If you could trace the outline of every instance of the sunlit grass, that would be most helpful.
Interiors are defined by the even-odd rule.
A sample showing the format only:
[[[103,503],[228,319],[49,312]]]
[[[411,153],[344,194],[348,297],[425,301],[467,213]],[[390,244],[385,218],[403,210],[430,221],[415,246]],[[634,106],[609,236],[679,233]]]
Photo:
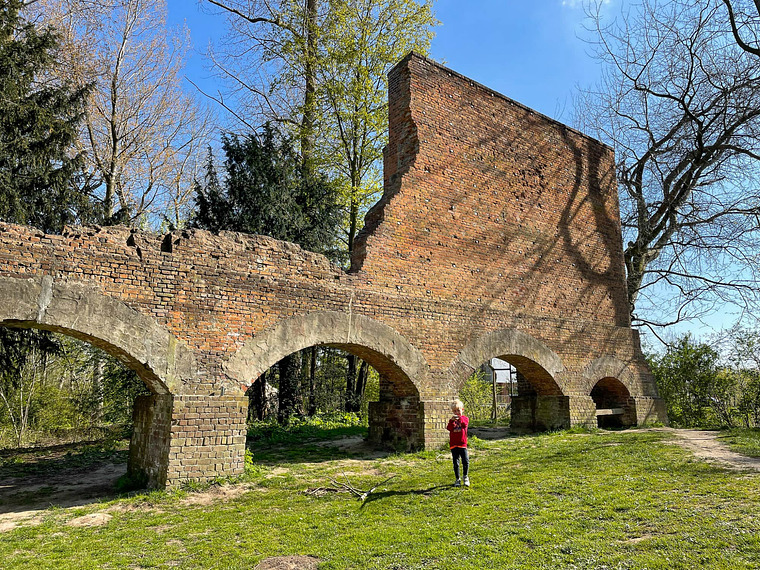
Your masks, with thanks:
[[[733,451],[747,456],[760,458],[760,428],[735,428],[721,431],[718,436],[721,441],[729,446]]]
[[[4,568],[250,568],[270,556],[301,554],[318,556],[324,569],[499,569],[503,568],[616,569],[743,569],[760,567],[760,474],[729,471],[694,460],[688,452],[667,442],[668,433],[634,431],[607,433],[560,433],[495,440],[475,439],[471,452],[471,489],[454,488],[449,452],[444,450],[360,460],[337,453],[332,460],[309,461],[302,455],[282,464],[256,463],[242,494],[209,504],[193,502],[197,494],[187,491],[152,493],[71,510],[52,509],[38,526],[26,526],[0,535],[0,565]],[[363,502],[344,492],[312,493],[318,487],[335,487],[330,477],[365,490],[395,474]],[[79,529],[66,524],[72,517],[103,510],[113,517],[103,526]]]

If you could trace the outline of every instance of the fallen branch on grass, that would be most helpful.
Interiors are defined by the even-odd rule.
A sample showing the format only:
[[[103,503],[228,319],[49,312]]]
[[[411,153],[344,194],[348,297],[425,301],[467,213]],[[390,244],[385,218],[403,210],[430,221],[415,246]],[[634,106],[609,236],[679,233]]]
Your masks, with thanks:
[[[343,483],[331,477],[328,477],[334,485],[341,487],[355,496],[363,502],[369,497],[369,495],[379,487],[387,482],[396,476],[395,474],[387,478],[366,491],[359,490],[351,484],[345,473],[342,474],[347,483]]]

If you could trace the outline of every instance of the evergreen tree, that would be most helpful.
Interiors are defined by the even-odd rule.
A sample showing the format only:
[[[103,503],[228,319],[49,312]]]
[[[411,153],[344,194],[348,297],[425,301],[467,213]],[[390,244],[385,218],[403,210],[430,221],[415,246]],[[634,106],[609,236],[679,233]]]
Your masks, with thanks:
[[[0,6],[0,220],[36,226],[47,232],[60,232],[65,224],[84,220],[92,211],[89,198],[79,193],[72,182],[81,171],[82,157],[73,150],[88,90],[53,81],[49,72],[56,63],[57,38],[52,28],[38,29],[21,16],[22,0],[5,0]]]
[[[252,134],[241,136],[233,134],[223,136],[223,150],[226,156],[224,180],[221,184],[210,153],[208,158],[203,183],[196,182],[196,210],[190,226],[215,231],[228,230],[265,235],[295,243],[308,250],[328,255],[334,254],[338,229],[340,225],[340,210],[337,193],[333,185],[322,176],[309,172],[303,165],[290,140],[280,135],[267,124],[260,135]]]
[[[203,183],[196,182],[196,212],[191,220],[190,226],[214,231],[229,230],[266,235],[298,244],[305,249],[333,256],[341,219],[339,197],[333,185],[322,176],[313,173],[298,155],[289,139],[281,136],[267,124],[260,135],[224,135],[223,149],[226,156],[224,180],[221,184],[210,152],[208,159]],[[278,419],[285,423],[293,414],[301,413],[300,377],[301,353],[294,353],[279,362],[279,394]]]

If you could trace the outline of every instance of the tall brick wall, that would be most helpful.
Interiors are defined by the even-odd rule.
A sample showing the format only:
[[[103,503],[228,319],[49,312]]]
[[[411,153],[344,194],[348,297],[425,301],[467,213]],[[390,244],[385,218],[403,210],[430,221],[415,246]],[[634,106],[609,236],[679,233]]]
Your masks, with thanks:
[[[139,404],[131,465],[148,472],[155,467],[154,483],[237,474],[243,469],[244,423],[243,389],[280,356],[315,344],[343,347],[368,360],[381,374],[381,399],[372,409],[371,437],[409,448],[441,444],[450,402],[470,373],[487,359],[498,355],[515,364],[536,395],[514,418],[541,428],[596,422],[592,389],[602,378],[618,378],[635,402],[637,421],[666,421],[663,406],[642,356],[637,333],[629,328],[625,297],[620,226],[610,149],[424,58],[409,55],[389,74],[390,141],[385,154],[385,193],[369,213],[349,273],[331,264],[323,257],[268,237],[183,230],[160,236],[120,228],[71,228],[58,237],[29,228],[0,223],[0,324],[53,329],[97,344],[137,371],[158,398]]]

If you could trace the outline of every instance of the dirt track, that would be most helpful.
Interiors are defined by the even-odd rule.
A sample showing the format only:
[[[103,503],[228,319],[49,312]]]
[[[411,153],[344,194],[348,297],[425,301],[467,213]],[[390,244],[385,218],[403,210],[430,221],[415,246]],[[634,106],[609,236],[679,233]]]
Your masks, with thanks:
[[[741,470],[748,469],[760,470],[760,458],[754,458],[741,455],[732,451],[724,444],[717,439],[716,432],[695,430],[666,428],[657,428],[657,431],[666,431],[674,433],[678,438],[674,442],[692,451],[695,456],[706,461],[713,462],[728,468]]]

